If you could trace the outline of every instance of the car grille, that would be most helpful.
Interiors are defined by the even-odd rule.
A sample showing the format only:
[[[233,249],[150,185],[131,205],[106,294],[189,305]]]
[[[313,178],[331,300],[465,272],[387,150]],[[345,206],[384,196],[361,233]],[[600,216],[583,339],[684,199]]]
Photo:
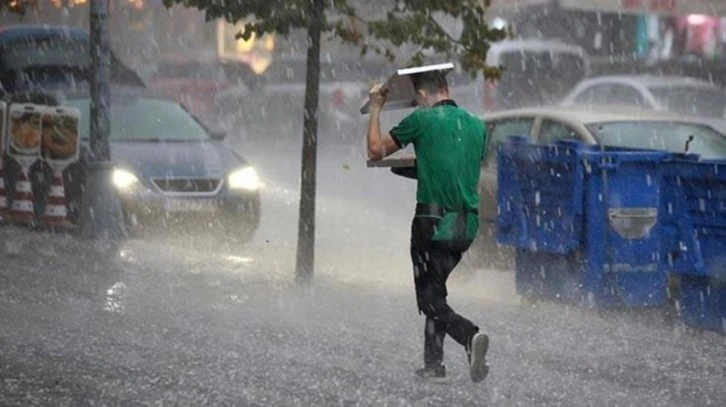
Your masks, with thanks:
[[[158,187],[163,193],[180,194],[211,194],[217,192],[221,184],[221,179],[210,179],[204,178],[200,179],[182,178],[157,178],[152,180],[156,187]]]

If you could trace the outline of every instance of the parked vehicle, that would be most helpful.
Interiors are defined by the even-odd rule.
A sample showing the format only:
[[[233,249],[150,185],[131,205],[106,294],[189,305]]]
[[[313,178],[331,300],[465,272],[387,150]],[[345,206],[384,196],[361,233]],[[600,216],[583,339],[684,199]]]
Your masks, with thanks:
[[[493,43],[487,54],[486,63],[490,66],[499,66],[503,68],[501,79],[495,81],[485,80],[481,74],[473,78],[467,73],[456,71],[451,72],[447,75],[451,97],[461,106],[478,115],[490,112],[516,108],[546,105],[557,103],[570,90],[572,85],[585,78],[589,73],[589,60],[584,50],[580,47],[555,40],[517,39]]]
[[[587,144],[663,150],[674,152],[688,152],[698,154],[704,159],[726,159],[726,137],[714,128],[694,119],[673,114],[633,109],[618,109],[611,106],[579,106],[575,107],[546,107],[511,110],[492,113],[482,117],[487,125],[489,137],[487,155],[481,169],[479,189],[481,201],[479,211],[481,230],[477,245],[476,261],[498,261],[508,264],[512,254],[507,248],[497,248],[494,237],[494,224],[497,214],[497,169],[496,144],[504,138],[512,135],[525,136],[537,143],[552,143],[558,140],[571,139]]]
[[[224,134],[211,132],[175,101],[148,95],[136,88],[114,88],[112,92],[109,141],[111,157],[115,167],[112,172],[113,182],[118,191],[127,225],[130,231],[154,230],[160,226],[189,227],[191,232],[209,229],[227,242],[245,242],[252,238],[260,220],[260,180],[253,166],[223,142]],[[84,180],[90,125],[90,100],[88,90],[33,98],[32,102],[53,105],[59,104],[77,108],[82,112],[79,127],[81,139],[81,160],[63,171],[70,222],[77,223]],[[49,169],[39,161],[32,176],[32,183],[35,194],[35,215],[43,213],[44,197],[48,191],[50,179]],[[7,172],[8,190],[12,190],[18,171],[17,165],[10,165]]]
[[[42,25],[14,25],[0,27],[0,96],[4,97],[20,91],[68,88],[86,82],[90,79],[91,58],[90,53],[90,37],[85,30],[64,26]],[[115,54],[111,51],[111,81],[116,84],[143,87],[144,83],[136,73],[121,62]]]
[[[659,111],[667,111],[701,118],[706,122],[722,132],[726,131],[726,91],[721,87],[705,81],[691,78],[674,76],[634,75],[622,75],[618,76],[604,76],[586,79],[580,82],[562,101],[563,106],[572,106],[584,104],[591,104],[628,106]]]
[[[195,224],[204,228],[210,224],[220,229],[220,235],[231,240],[245,242],[252,237],[260,219],[260,181],[254,167],[223,143],[223,134],[213,134],[179,104],[173,101],[132,92],[117,91],[113,94],[110,121],[111,132],[109,137],[112,157],[114,163],[113,182],[118,190],[127,222],[130,229],[152,225],[159,222],[176,225]],[[68,95],[65,104],[81,109],[82,119],[80,124],[82,139],[88,139],[90,101],[86,93]]]

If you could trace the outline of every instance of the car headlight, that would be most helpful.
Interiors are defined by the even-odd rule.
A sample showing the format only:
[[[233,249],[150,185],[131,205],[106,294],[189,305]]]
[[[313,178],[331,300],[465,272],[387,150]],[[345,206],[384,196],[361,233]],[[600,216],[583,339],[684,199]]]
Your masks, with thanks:
[[[139,181],[138,177],[129,171],[121,169],[114,169],[112,175],[112,181],[116,188],[121,190],[125,190],[134,185]]]
[[[257,173],[255,169],[251,167],[247,167],[236,171],[229,174],[228,179],[228,185],[230,189],[254,191],[260,188],[261,184]]]

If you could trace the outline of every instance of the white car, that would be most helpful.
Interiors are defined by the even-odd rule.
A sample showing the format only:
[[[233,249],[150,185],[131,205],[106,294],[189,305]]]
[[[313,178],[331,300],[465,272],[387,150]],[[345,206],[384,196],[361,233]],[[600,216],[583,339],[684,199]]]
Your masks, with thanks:
[[[631,75],[593,77],[582,81],[561,101],[564,106],[574,106],[586,104],[625,106],[630,106],[658,111],[673,112],[698,118],[721,131],[726,133],[726,92],[723,88],[705,81],[691,78],[676,76]]]

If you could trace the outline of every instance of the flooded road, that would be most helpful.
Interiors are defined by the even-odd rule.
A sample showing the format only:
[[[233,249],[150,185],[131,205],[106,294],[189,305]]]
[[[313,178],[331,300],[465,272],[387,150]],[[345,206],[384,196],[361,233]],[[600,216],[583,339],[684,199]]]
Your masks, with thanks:
[[[0,295],[0,405],[326,405],[338,406],[369,405],[632,405],[645,406],[722,405],[726,397],[726,349],[723,335],[687,332],[658,312],[602,313],[552,304],[520,305],[514,293],[511,271],[461,268],[452,279],[449,299],[455,308],[478,323],[491,336],[490,377],[478,386],[469,381],[464,352],[450,339],[446,344],[447,385],[417,381],[412,372],[421,365],[423,319],[416,311],[408,252],[409,225],[414,203],[415,184],[384,171],[365,168],[363,146],[322,146],[319,157],[316,274],[313,286],[294,284],[299,166],[299,145],[285,140],[272,144],[234,135],[227,142],[255,164],[264,181],[261,224],[254,240],[244,247],[227,246],[216,240],[190,236],[145,236],[132,239],[107,253],[71,237],[45,235],[9,227],[1,228]]]

